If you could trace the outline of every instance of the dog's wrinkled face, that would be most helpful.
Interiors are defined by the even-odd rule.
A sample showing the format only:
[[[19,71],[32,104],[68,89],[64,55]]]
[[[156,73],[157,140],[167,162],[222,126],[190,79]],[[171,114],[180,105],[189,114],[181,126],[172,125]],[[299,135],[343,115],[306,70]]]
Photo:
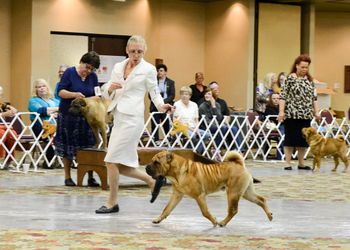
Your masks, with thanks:
[[[166,176],[168,170],[171,163],[173,159],[173,153],[167,151],[163,151],[157,154],[152,158],[152,162],[148,165],[146,167],[146,173],[152,177],[152,178],[156,179],[161,176]]]
[[[87,106],[87,105],[84,99],[80,98],[78,99],[74,99],[71,103],[69,110],[70,113],[74,115],[79,115],[81,113],[81,109]]]
[[[308,139],[315,135],[316,134],[318,134],[316,129],[312,127],[307,127],[309,128],[304,128],[302,129],[302,133],[303,133],[306,139]]]

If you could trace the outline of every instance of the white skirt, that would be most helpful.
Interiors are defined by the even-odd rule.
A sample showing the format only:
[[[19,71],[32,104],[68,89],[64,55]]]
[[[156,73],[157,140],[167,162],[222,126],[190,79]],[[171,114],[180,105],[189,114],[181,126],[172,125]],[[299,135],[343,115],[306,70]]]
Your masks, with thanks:
[[[139,164],[137,150],[138,145],[144,125],[144,120],[143,116],[137,116],[121,113],[115,109],[114,118],[114,126],[113,126],[108,145],[107,153],[105,157],[105,162],[122,164],[131,167],[135,168],[139,167]]]

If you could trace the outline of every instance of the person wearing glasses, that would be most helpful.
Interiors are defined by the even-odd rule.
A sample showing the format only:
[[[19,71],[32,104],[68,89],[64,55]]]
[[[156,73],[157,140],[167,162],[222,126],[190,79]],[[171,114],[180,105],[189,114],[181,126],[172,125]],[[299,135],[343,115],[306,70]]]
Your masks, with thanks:
[[[155,185],[155,180],[144,172],[138,169],[139,165],[137,150],[138,143],[144,126],[144,112],[145,108],[144,99],[146,92],[148,92],[152,101],[160,112],[172,111],[172,105],[164,102],[157,85],[157,72],[155,67],[143,59],[144,54],[147,48],[146,42],[142,36],[135,35],[130,37],[127,43],[126,50],[128,58],[114,66],[111,76],[111,80],[107,83],[103,93],[103,97],[112,101],[107,111],[112,113],[114,118],[114,123],[111,134],[105,159],[108,175],[108,180],[110,188],[109,197],[105,205],[94,211],[99,214],[114,213],[119,212],[119,206],[117,202],[117,198],[120,174],[141,180],[148,184],[152,190]]]
[[[92,131],[85,118],[81,115],[72,115],[68,110],[72,101],[78,98],[101,98],[96,95],[99,87],[98,80],[95,70],[99,68],[100,62],[99,56],[95,51],[90,51],[82,56],[78,66],[67,68],[62,77],[58,87],[58,94],[61,98],[57,120],[57,129],[55,139],[56,154],[63,157],[65,180],[65,186],[75,186],[75,184],[71,177],[71,166],[72,162],[75,157],[77,149],[93,147],[95,144],[95,138]],[[93,187],[100,186],[93,177],[92,171],[89,172],[88,185]]]

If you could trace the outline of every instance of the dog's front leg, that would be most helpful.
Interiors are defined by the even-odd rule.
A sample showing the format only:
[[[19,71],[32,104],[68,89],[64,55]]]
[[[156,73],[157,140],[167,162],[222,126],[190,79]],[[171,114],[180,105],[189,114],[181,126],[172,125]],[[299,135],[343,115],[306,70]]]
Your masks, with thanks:
[[[210,220],[214,226],[214,227],[218,225],[218,221],[217,223],[216,218],[211,215],[208,209],[205,197],[205,194],[201,194],[201,195],[195,198],[201,210],[203,216]]]
[[[167,217],[177,205],[180,202],[184,195],[178,191],[174,189],[173,188],[173,192],[171,197],[168,203],[164,209],[161,215],[157,218],[152,221],[153,223],[157,224],[159,223]]]

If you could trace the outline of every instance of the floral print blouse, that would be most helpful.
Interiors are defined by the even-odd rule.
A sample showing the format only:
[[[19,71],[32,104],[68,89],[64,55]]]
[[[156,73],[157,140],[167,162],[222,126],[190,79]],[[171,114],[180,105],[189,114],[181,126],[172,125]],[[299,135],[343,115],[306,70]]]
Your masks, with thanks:
[[[286,118],[293,119],[304,119],[308,120],[313,118],[313,103],[317,100],[317,96],[315,86],[313,82],[309,80],[306,76],[304,77],[296,77],[292,75],[288,75],[287,79],[280,95],[281,99],[285,100],[285,114]]]

